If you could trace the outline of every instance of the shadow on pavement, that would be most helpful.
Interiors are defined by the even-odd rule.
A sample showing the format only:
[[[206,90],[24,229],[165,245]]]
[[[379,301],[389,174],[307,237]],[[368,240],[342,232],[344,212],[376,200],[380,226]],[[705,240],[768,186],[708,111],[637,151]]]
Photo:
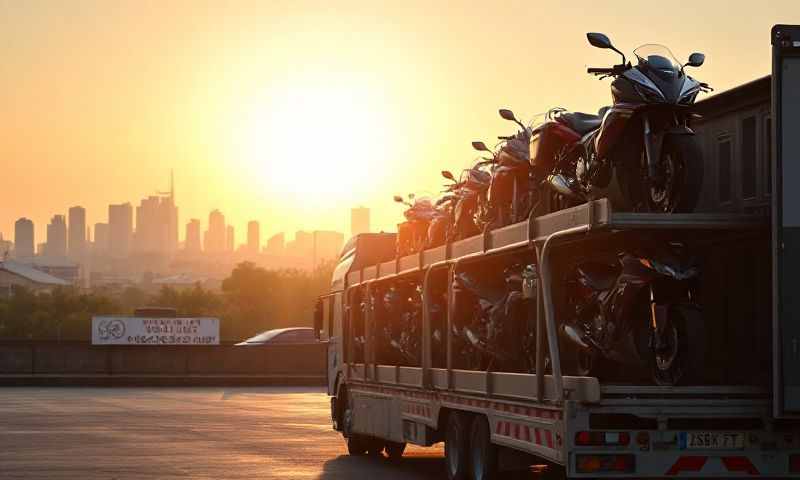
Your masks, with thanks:
[[[332,480],[356,478],[379,478],[383,480],[439,480],[447,478],[443,457],[439,455],[431,456],[421,456],[417,455],[405,456],[399,460],[393,461],[383,456],[356,456],[342,455],[334,459],[327,461],[323,466],[323,471],[317,480]],[[500,478],[507,480],[553,480],[557,478],[564,478],[562,472],[541,465],[520,471],[502,471]]]
[[[342,455],[324,463],[322,472],[318,479],[322,480],[368,478],[379,478],[383,480],[432,479],[443,479],[447,477],[442,456],[420,457],[411,455],[395,461],[382,456],[356,456]]]

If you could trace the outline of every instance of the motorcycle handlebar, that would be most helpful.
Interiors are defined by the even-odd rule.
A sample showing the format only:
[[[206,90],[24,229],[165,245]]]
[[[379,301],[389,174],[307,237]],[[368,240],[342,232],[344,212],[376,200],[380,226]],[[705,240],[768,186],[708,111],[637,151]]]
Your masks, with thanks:
[[[610,74],[614,72],[614,68],[594,67],[591,67],[587,68],[587,73],[594,74]]]
[[[498,136],[498,139],[503,140],[509,140],[514,138],[514,136]]]

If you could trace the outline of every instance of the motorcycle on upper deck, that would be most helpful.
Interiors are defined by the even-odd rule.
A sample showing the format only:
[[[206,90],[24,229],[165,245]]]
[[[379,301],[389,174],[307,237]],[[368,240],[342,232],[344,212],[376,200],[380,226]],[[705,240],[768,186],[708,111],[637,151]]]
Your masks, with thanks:
[[[514,135],[497,137],[504,142],[502,146],[496,153],[491,151],[483,142],[472,142],[473,147],[477,150],[492,153],[496,164],[493,170],[488,199],[490,214],[490,228],[496,228],[518,222],[526,219],[539,200],[538,182],[531,176],[530,151],[530,146],[533,130],[517,120],[512,111],[507,109],[502,109],[498,112],[503,119],[514,121],[521,129]]]
[[[685,73],[685,66],[698,67],[704,63],[704,54],[692,53],[686,64],[681,65],[667,48],[659,45],[644,45],[633,51],[638,61],[636,65],[626,62],[624,54],[615,48],[604,34],[590,33],[586,35],[592,46],[613,50],[622,56],[622,63],[609,68],[589,68],[588,72],[601,78],[612,77],[611,87],[613,106],[601,108],[597,115],[555,109],[549,120],[535,130],[531,144],[533,169],[540,174],[550,172],[545,181],[556,193],[560,204],[558,208],[600,197],[616,176],[621,205],[614,206],[623,210],[668,213],[693,211],[697,203],[703,180],[703,160],[699,142],[690,126],[693,115],[692,108],[698,93],[712,90],[707,84],[699,82]]]

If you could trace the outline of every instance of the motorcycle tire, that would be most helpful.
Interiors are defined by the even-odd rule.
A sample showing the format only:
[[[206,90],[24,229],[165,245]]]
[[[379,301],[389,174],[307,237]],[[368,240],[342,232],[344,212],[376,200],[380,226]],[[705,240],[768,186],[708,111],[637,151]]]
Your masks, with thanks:
[[[669,310],[668,323],[665,327],[666,340],[672,343],[669,348],[660,354],[651,350],[651,369],[653,382],[662,386],[687,385],[703,381],[704,373],[703,366],[705,359],[706,344],[705,325],[702,313],[699,308],[693,305],[674,305]]]
[[[659,164],[671,179],[664,187],[651,186],[646,179],[646,161],[642,152],[639,163],[634,165],[629,162],[618,166],[616,173],[625,205],[624,210],[657,213],[692,213],[696,207],[703,184],[704,172],[703,156],[699,141],[694,135],[667,135],[664,140]]]

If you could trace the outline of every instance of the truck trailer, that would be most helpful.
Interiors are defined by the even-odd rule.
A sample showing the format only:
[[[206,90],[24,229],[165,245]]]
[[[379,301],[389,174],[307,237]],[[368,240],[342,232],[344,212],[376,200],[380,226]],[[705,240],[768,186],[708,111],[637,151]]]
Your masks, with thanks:
[[[695,106],[702,116],[694,126],[703,146],[706,175],[698,211],[686,215],[616,212],[612,201],[601,199],[550,213],[535,211],[524,221],[404,257],[395,257],[395,234],[361,234],[347,242],[334,273],[331,290],[318,300],[316,322],[321,339],[328,342],[328,389],[333,427],[344,435],[351,455],[385,452],[391,458],[402,456],[406,444],[430,446],[444,441],[446,471],[451,479],[493,479],[501,469],[546,463],[569,478],[749,477],[800,478],[800,374],[797,320],[800,307],[793,298],[794,266],[800,253],[800,199],[793,181],[800,176],[800,114],[800,27],[776,26],[772,29],[773,75],[711,97]],[[606,378],[574,375],[567,371],[563,339],[563,272],[578,259],[604,252],[612,255],[644,239],[683,243],[697,256],[702,272],[696,289],[706,331],[690,385],[658,386],[625,370]],[[465,269],[491,276],[508,265],[521,263],[533,272],[528,283],[531,305],[519,332],[520,340],[528,338],[528,363],[512,369],[466,369],[460,361],[453,327],[455,320],[454,277]],[[420,357],[415,361],[390,361],[378,339],[389,320],[374,303],[374,294],[400,282],[419,286],[421,302]]]

